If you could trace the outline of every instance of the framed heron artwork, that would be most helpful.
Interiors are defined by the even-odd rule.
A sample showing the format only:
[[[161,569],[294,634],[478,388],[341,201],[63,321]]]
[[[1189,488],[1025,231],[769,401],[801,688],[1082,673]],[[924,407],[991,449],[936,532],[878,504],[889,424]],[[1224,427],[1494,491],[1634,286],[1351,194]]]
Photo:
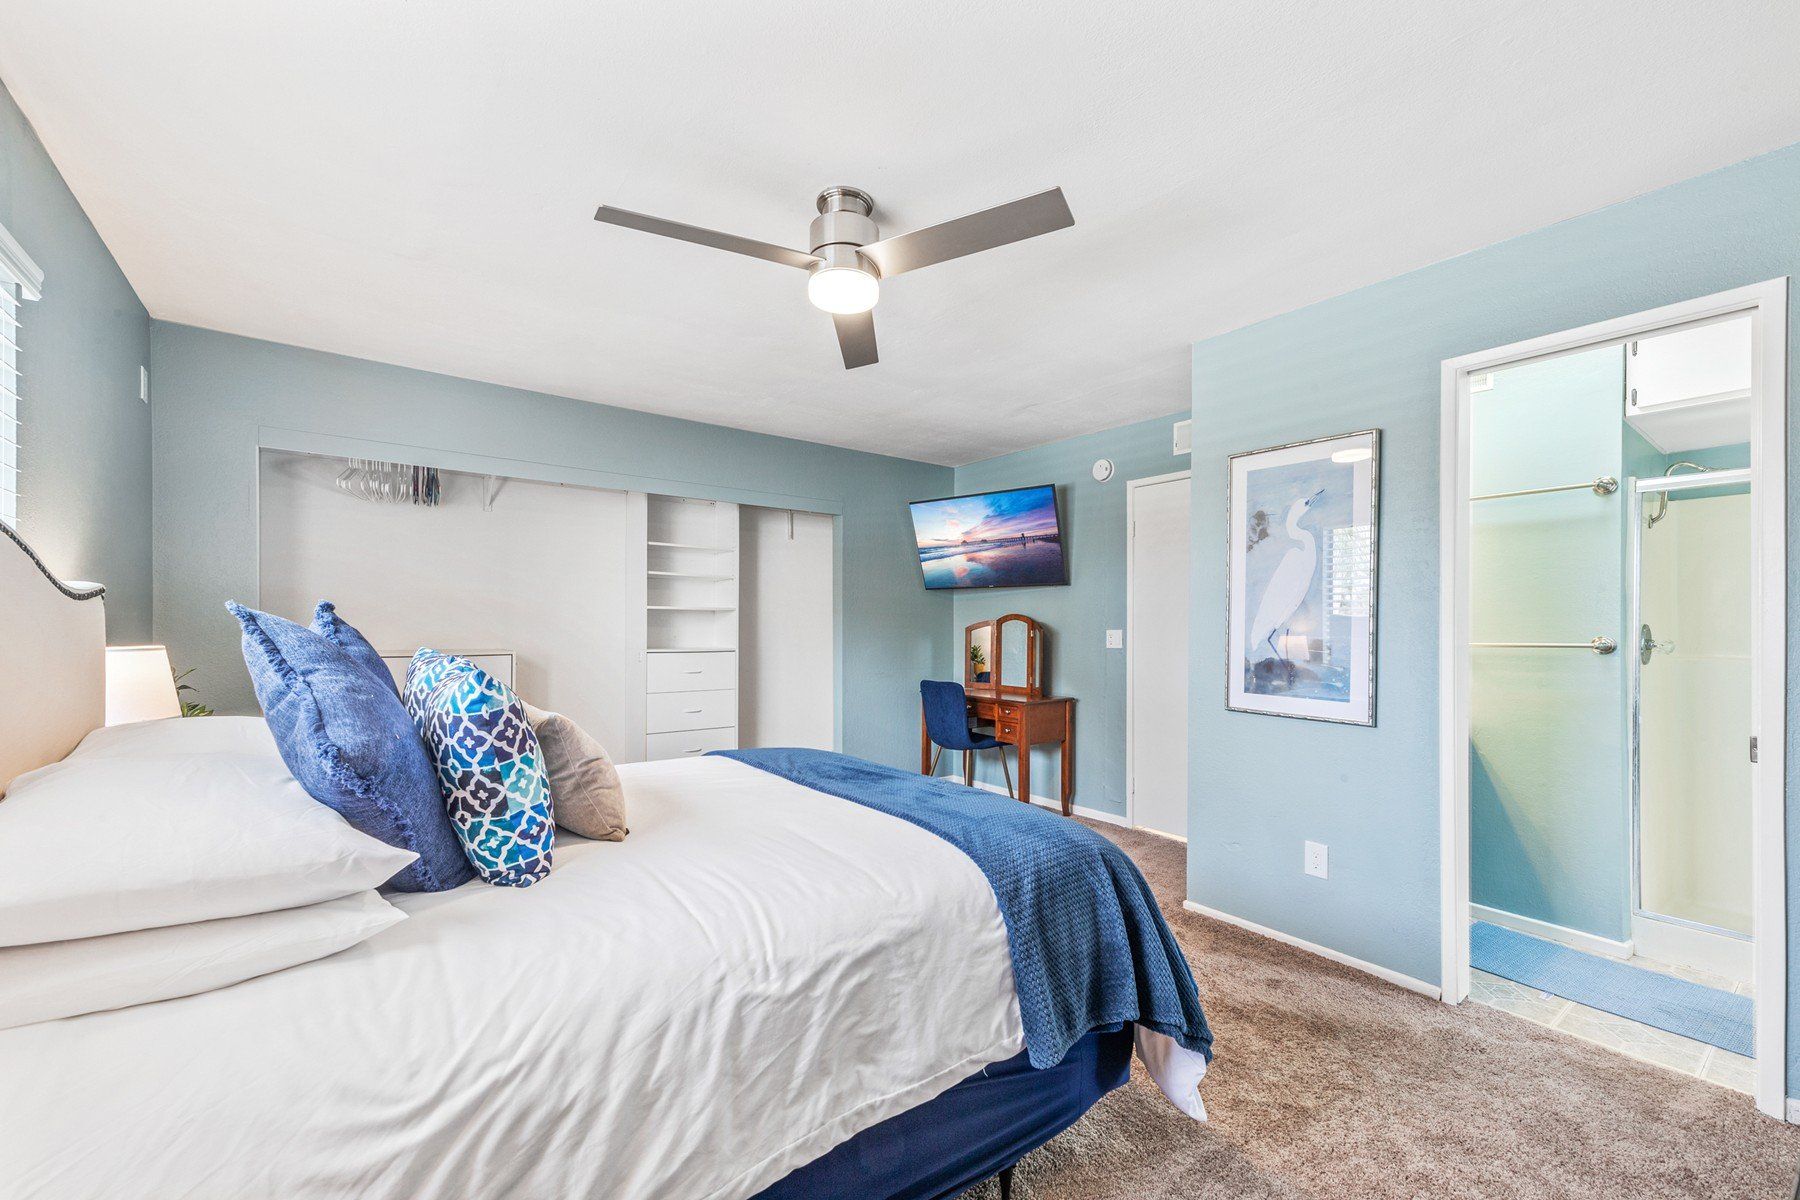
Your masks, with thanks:
[[[1228,620],[1226,706],[1230,710],[1368,726],[1375,724],[1377,545],[1380,431],[1369,430],[1232,455],[1228,464]]]

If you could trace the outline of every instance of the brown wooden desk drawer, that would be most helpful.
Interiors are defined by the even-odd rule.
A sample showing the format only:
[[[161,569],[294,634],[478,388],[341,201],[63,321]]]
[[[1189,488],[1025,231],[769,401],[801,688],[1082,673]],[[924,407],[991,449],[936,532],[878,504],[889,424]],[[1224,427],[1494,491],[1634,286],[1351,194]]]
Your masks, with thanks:
[[[998,717],[1003,720],[1016,720],[1022,715],[1022,709],[1020,705],[1003,703],[997,706]]]
[[[1002,741],[1015,743],[1022,733],[1022,722],[1016,719],[1010,720],[1001,719],[997,722],[995,736]]]

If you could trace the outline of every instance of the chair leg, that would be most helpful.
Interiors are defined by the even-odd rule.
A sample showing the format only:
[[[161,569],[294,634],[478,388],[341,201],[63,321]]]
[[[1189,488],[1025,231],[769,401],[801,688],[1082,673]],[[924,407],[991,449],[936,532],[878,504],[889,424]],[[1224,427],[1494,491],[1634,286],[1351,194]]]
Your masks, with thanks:
[[[938,765],[943,749],[941,746],[936,746],[932,757],[930,774],[935,777],[937,773]]]
[[[998,1177],[1000,1196],[1001,1200],[1010,1200],[1012,1191],[1013,1174],[1014,1168],[1010,1166],[1000,1172]]]
[[[1007,747],[1003,746],[998,749],[1007,786],[1007,793],[1009,797],[1017,800],[1009,766]]]

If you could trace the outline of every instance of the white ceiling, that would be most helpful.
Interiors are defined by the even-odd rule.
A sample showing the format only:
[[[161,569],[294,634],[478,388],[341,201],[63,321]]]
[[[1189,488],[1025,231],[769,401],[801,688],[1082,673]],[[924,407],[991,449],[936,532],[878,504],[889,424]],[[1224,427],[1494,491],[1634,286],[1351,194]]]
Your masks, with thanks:
[[[0,72],[154,317],[665,414],[952,464],[1185,408],[1190,342],[1800,140],[1800,5],[1784,0],[1702,5],[1670,0],[1367,1],[1363,3],[803,2],[376,0],[10,0],[0,8]],[[601,202],[803,248],[814,192],[837,182],[872,191],[884,232],[900,232],[1060,184],[1077,218],[1074,228],[890,281],[877,311],[881,364],[844,372],[827,317],[808,306],[801,272],[592,222]]]

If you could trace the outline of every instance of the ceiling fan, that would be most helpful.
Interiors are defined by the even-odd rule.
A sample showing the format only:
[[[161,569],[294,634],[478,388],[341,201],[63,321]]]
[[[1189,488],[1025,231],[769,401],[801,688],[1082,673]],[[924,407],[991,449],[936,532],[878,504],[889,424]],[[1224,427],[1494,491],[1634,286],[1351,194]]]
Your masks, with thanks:
[[[595,220],[762,259],[809,271],[808,297],[815,306],[832,314],[846,370],[877,362],[873,315],[881,279],[1069,227],[1074,221],[1060,187],[919,230],[883,239],[872,217],[875,205],[870,194],[849,186],[826,187],[816,198],[817,215],[810,228],[811,253],[607,206],[597,209]]]

